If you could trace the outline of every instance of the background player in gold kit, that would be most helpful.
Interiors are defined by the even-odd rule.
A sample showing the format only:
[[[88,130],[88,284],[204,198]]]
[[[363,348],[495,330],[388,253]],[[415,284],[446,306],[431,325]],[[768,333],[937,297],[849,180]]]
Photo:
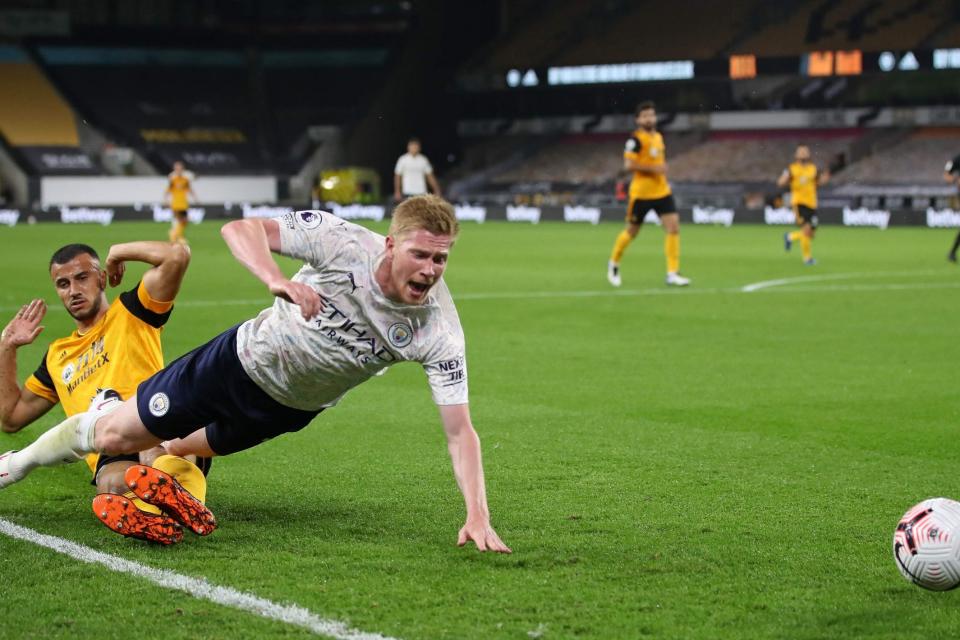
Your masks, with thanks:
[[[944,172],[944,181],[960,187],[960,153],[945,165]],[[957,263],[958,259],[957,254],[960,249],[960,230],[958,232],[947,257],[950,262]]]
[[[77,325],[70,335],[52,340],[37,370],[19,387],[16,378],[16,349],[33,342],[44,328],[40,324],[46,311],[45,303],[38,298],[23,306],[0,335],[0,426],[7,434],[19,431],[61,403],[67,416],[87,411],[92,399],[102,389],[111,388],[124,397],[133,396],[139,383],[163,367],[160,333],[170,314],[189,261],[189,250],[184,244],[147,241],[113,245],[102,269],[95,249],[83,244],[69,244],[55,252],[49,263],[49,273],[64,306]],[[130,498],[126,510],[103,517],[104,508],[94,510],[113,531],[120,517],[125,534],[160,542],[170,542],[183,535],[178,526],[155,507]],[[88,458],[98,493],[123,494],[128,490],[124,475],[128,468],[142,461],[137,455],[92,457]],[[207,486],[201,470],[181,458],[163,455],[159,448],[143,460],[176,477],[192,494],[203,500]],[[152,265],[137,285],[109,304],[106,294],[106,284],[120,285],[127,261],[140,261]]]
[[[795,152],[795,161],[784,170],[777,183],[780,188],[790,186],[791,202],[800,230],[784,234],[784,244],[787,251],[791,249],[793,242],[800,241],[803,260],[805,265],[813,265],[817,262],[813,259],[811,245],[818,225],[817,212],[818,199],[817,188],[827,183],[831,174],[826,170],[821,172],[811,160],[810,148],[805,145],[799,145]]]
[[[615,288],[622,284],[619,265],[624,251],[637,235],[648,211],[653,210],[659,217],[665,233],[664,250],[666,261],[666,284],[677,286],[687,286],[691,281],[679,274],[680,252],[679,217],[667,176],[667,164],[665,158],[665,147],[662,136],[656,129],[657,117],[654,103],[647,101],[638,106],[635,119],[638,128],[627,141],[623,156],[625,170],[633,172],[630,188],[625,228],[616,239],[608,265],[607,279]]]
[[[168,187],[165,193],[165,197],[171,209],[173,217],[172,224],[169,234],[170,242],[177,242],[185,239],[185,230],[188,220],[188,210],[191,199],[195,201],[196,197],[192,189],[191,176],[185,170],[183,161],[176,161],[173,166],[173,170],[169,175]]]

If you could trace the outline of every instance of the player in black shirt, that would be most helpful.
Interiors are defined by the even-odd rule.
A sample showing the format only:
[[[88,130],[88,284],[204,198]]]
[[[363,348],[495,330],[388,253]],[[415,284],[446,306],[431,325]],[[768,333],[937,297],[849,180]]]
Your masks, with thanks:
[[[944,180],[960,187],[960,154],[959,154],[946,164],[944,171]],[[958,261],[957,254],[960,247],[960,232],[959,230],[948,256],[949,261],[955,263]]]

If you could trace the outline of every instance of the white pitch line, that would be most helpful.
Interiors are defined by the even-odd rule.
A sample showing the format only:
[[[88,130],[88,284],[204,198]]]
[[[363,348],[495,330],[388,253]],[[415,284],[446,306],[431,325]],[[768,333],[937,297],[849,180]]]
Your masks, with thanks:
[[[763,293],[814,293],[853,292],[900,291],[926,290],[949,289],[960,288],[960,282],[944,282],[934,283],[884,283],[858,285],[854,284],[846,285],[807,286],[784,288],[776,288],[764,290]]]
[[[316,634],[340,640],[397,640],[390,637],[349,628],[345,623],[335,620],[322,618],[301,606],[280,604],[257,596],[164,569],[158,569],[95,550],[59,537],[43,534],[0,518],[0,533],[50,549],[86,563],[99,564],[112,571],[142,578],[162,587],[184,592],[193,597],[308,630]]]
[[[862,278],[870,278],[896,276],[935,275],[943,272],[927,270],[916,270],[912,271],[889,271],[857,272],[801,276],[761,281],[748,284],[741,287],[739,291],[747,293],[764,289],[799,283],[816,282]]]

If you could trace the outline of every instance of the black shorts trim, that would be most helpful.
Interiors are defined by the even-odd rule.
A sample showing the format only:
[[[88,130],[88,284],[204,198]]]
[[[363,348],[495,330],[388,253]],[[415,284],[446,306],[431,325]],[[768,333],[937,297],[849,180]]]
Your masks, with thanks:
[[[810,224],[811,228],[817,228],[818,222],[817,210],[805,205],[795,205],[794,209],[798,225]]]
[[[100,454],[97,461],[91,481],[91,485],[96,486],[99,473],[104,466],[111,464],[115,462],[126,461],[136,464],[140,463],[139,453],[135,453],[133,454],[108,455]]]
[[[627,221],[633,224],[641,225],[648,211],[653,210],[659,216],[667,214],[677,213],[677,208],[672,194],[656,199],[647,199],[631,198],[628,204],[627,215]]]
[[[103,467],[114,462],[127,461],[136,464],[140,463],[139,454],[124,454],[111,456],[100,454],[98,458],[90,485],[96,486],[98,474]],[[198,456],[195,463],[206,478],[212,466],[212,458]]]
[[[237,354],[237,336],[239,325],[226,331],[202,346],[176,360],[140,384],[137,391],[137,406],[140,418],[147,430],[164,441],[185,437],[203,427],[211,449],[219,455],[225,455],[249,448],[278,435],[303,429],[322,410],[306,411],[285,406],[266,394],[245,372]]]
[[[174,218],[181,222],[188,222],[188,210],[172,210],[172,214]]]

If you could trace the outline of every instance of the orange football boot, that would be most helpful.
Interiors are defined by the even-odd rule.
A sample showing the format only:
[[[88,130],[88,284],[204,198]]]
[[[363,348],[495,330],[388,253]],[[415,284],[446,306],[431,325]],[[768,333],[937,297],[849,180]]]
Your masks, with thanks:
[[[133,501],[121,495],[105,493],[97,495],[93,500],[92,507],[95,514],[109,529],[124,536],[141,539],[163,545],[170,545],[181,541],[183,537],[182,527],[173,519],[167,516],[154,515],[140,510],[134,505]]]
[[[200,501],[186,490],[170,475],[158,469],[142,465],[132,465],[125,473],[125,481],[130,490],[143,501],[155,505],[172,518],[198,535],[208,535],[216,529],[217,523],[213,513]]]

